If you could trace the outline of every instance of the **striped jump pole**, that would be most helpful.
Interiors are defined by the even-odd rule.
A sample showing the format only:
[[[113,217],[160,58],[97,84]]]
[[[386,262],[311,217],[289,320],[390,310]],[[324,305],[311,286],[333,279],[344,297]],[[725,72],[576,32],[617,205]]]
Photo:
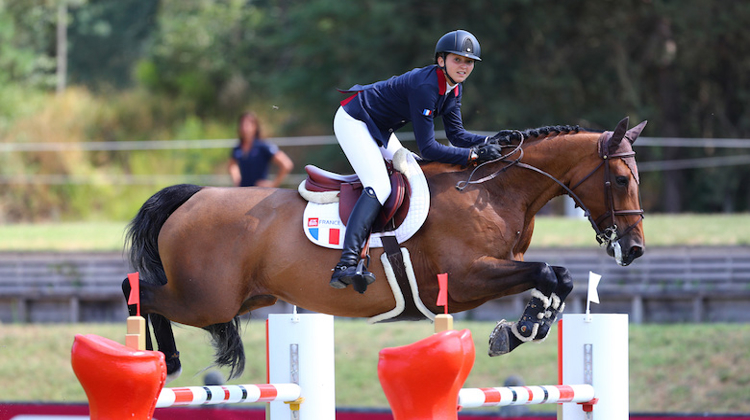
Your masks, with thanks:
[[[594,388],[590,385],[581,385],[522,386],[479,388],[464,388],[459,391],[458,407],[469,408],[495,406],[564,403],[587,403],[592,401],[595,396]]]
[[[300,386],[296,384],[249,384],[245,385],[203,386],[174,388],[162,388],[156,403],[156,408],[179,406],[187,406],[242,403],[268,402],[279,401],[290,403],[297,403],[301,396]]]

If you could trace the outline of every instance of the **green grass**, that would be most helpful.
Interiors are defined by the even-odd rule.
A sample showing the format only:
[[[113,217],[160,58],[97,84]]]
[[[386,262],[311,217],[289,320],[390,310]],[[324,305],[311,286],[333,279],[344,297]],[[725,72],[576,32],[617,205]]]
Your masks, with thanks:
[[[12,224],[0,225],[0,251],[119,251],[123,249],[124,233],[127,222],[78,222],[76,223],[34,224]],[[647,215],[643,223],[647,246],[750,245],[750,213],[725,215],[699,215],[689,214],[667,215],[659,214]],[[531,247],[597,247],[592,228],[587,220],[558,217],[537,217],[532,243]]]
[[[33,224],[12,224],[0,225],[0,251],[119,251],[123,249],[126,222],[75,222],[77,223]]]
[[[721,214],[703,215],[693,214],[647,214],[643,221],[646,242],[646,246],[725,246],[750,245],[750,214],[741,213],[739,214]],[[575,247],[598,247],[594,232],[588,220],[582,218],[538,217],[535,224],[535,229],[531,247],[554,247],[558,246]]]
[[[750,324],[694,324],[688,325],[630,325],[630,412],[750,412],[750,345]],[[70,367],[70,350],[75,334],[96,334],[124,343],[124,324],[0,325],[0,377],[8,379],[0,387],[4,401],[32,401],[85,402],[85,395]],[[383,348],[409,344],[432,333],[432,325],[426,322],[367,325],[363,322],[337,318],[335,325],[337,406],[387,408],[387,403],[377,378],[378,351]],[[520,375],[527,384],[556,384],[556,327],[545,342],[526,344],[511,354],[495,358],[486,357],[487,338],[495,323],[455,321],[455,329],[469,328],[472,332],[477,352],[475,365],[465,387],[500,386],[509,375]],[[212,353],[207,334],[195,328],[183,327],[175,331],[184,369],[181,377],[169,386],[202,386],[203,369],[211,364]],[[264,323],[260,321],[250,321],[242,333],[248,357],[245,375],[231,383],[261,383],[265,381]],[[555,406],[537,406],[534,411],[554,412]]]

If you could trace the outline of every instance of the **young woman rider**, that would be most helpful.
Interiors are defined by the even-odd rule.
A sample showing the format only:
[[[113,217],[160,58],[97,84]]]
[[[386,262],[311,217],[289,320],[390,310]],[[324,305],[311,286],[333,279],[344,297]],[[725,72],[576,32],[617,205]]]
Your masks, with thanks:
[[[360,294],[376,279],[360,262],[360,253],[370,233],[372,223],[391,192],[390,181],[383,158],[390,158],[400,146],[393,133],[408,122],[412,123],[419,153],[423,159],[461,165],[497,159],[501,155],[499,146],[487,142],[487,137],[468,133],[463,126],[461,112],[462,83],[469,77],[480,58],[480,46],[476,38],[468,31],[456,30],[446,34],[439,39],[435,48],[435,64],[412,70],[399,76],[365,86],[355,85],[346,92],[353,94],[343,101],[334,118],[334,130],[340,146],[363,185],[364,191],[356,203],[347,223],[341,259],[333,270],[330,285],[335,288],[344,288],[351,283]],[[441,115],[448,140],[454,147],[446,146],[436,141],[434,131],[434,119]]]

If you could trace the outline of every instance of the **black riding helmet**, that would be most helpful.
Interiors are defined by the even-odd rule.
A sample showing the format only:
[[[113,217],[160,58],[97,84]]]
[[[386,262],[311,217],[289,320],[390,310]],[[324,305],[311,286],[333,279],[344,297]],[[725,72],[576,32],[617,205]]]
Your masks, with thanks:
[[[441,54],[453,53],[462,56],[478,61],[481,61],[481,50],[480,45],[475,36],[468,32],[463,30],[456,30],[443,35],[438,41],[435,48],[435,59],[437,62],[437,57]]]

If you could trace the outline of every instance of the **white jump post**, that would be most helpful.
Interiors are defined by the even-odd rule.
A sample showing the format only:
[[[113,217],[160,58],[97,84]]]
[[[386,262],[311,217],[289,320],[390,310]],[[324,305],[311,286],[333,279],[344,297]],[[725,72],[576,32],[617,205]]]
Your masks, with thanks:
[[[629,416],[628,314],[564,314],[559,327],[558,359],[559,379],[562,384],[592,384],[597,400],[592,412],[584,412],[579,404],[563,404],[558,407],[558,419],[571,420],[628,420]]]
[[[303,401],[300,405],[297,417],[290,417],[290,406],[282,400],[270,402],[269,412],[271,420],[286,420],[292,418],[296,420],[335,420],[335,377],[333,316],[321,314],[299,314],[295,312],[291,314],[269,314],[267,326],[267,360],[269,372],[268,383],[291,383],[299,385]]]

